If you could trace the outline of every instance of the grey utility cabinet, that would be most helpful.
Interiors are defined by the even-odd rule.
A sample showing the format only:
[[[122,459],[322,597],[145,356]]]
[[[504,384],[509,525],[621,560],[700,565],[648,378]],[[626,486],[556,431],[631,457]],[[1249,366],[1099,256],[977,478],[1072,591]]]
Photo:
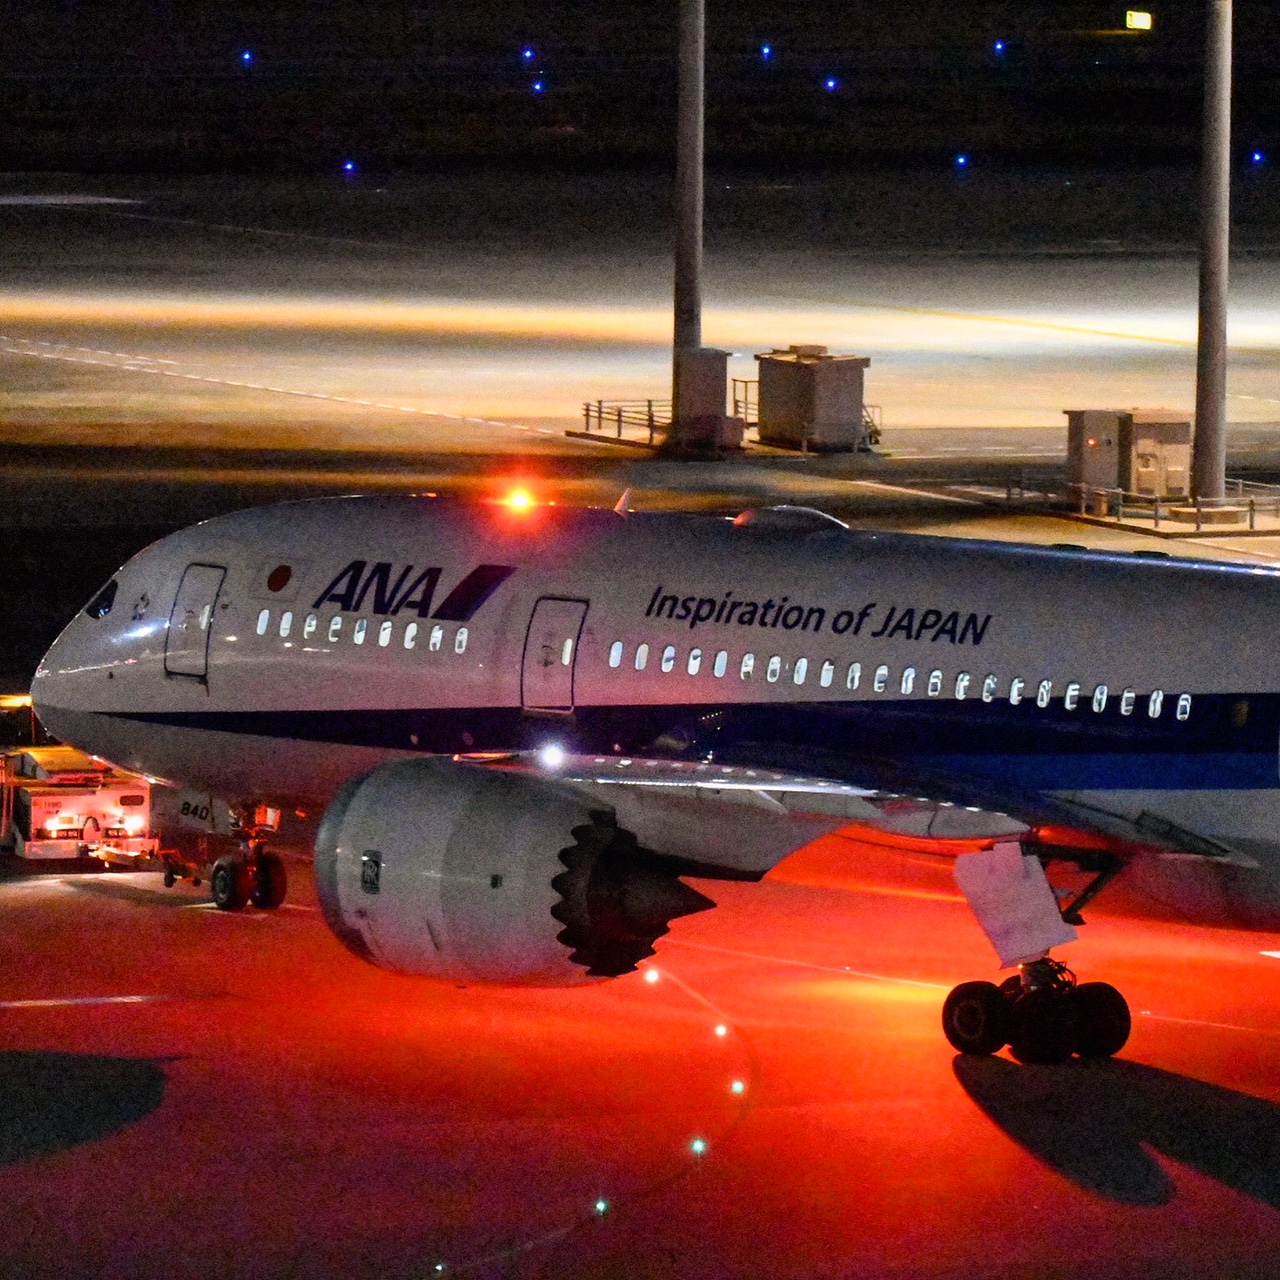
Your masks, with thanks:
[[[759,365],[758,431],[760,443],[785,448],[836,451],[859,449],[864,438],[864,371],[871,361],[866,357],[830,354],[824,345],[793,345],[788,348],[755,355]]]

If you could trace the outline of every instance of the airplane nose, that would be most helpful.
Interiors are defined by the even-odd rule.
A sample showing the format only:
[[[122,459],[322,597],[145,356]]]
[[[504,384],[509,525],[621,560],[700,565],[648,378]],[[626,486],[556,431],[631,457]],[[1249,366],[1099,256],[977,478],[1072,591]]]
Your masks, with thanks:
[[[115,669],[123,659],[120,643],[119,612],[120,581],[114,576],[65,627],[38,665],[31,686],[32,704],[42,724],[53,737],[87,747],[81,731],[85,715],[104,708],[110,702],[109,689],[115,678]]]

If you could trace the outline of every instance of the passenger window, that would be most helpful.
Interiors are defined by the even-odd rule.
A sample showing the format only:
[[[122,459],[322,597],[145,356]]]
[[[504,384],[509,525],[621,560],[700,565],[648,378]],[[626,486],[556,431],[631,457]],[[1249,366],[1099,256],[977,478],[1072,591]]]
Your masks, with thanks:
[[[957,675],[954,688],[954,695],[956,699],[964,699],[967,695],[970,684],[970,675],[966,672],[962,672]]]
[[[1041,681],[1037,689],[1036,701],[1036,705],[1042,709],[1047,708],[1050,704],[1052,693],[1052,681],[1047,679]]]
[[[1162,690],[1153,690],[1148,699],[1148,716],[1153,719],[1158,718],[1161,714],[1164,694]]]
[[[407,625],[403,640],[403,645],[406,650],[410,650],[414,648],[416,643],[416,637],[420,626],[416,622],[412,622]]]
[[[702,651],[698,648],[694,648],[690,652],[687,662],[687,671],[690,676],[699,674],[702,657]]]
[[[856,690],[860,687],[861,671],[861,663],[853,662],[848,669],[846,679],[846,688],[850,690]]]
[[[286,638],[290,635],[293,619],[293,615],[291,611],[286,611],[281,615],[279,626],[279,634],[281,638]]]
[[[357,645],[362,645],[366,637],[368,624],[366,618],[358,618],[355,624],[353,632],[353,643]]]
[[[991,703],[994,699],[998,682],[997,677],[993,674],[988,674],[983,681],[981,692],[981,700],[985,703]]]
[[[943,688],[943,675],[942,671],[938,669],[934,669],[929,674],[926,693],[931,697],[936,697],[941,695]]]
[[[781,672],[782,662],[780,655],[772,655],[768,662],[766,672],[766,679],[770,682],[776,682],[779,678]]]
[[[436,625],[431,630],[428,643],[429,651],[434,652],[441,650],[443,636],[443,626]]]
[[[262,609],[258,616],[256,628],[257,635],[261,636],[265,635],[269,627],[270,617],[270,609]]]
[[[742,659],[740,667],[740,678],[743,680],[751,679],[754,669],[755,658],[753,653],[745,653]]]
[[[1188,721],[1191,711],[1192,697],[1189,693],[1184,693],[1179,696],[1175,714],[1178,721]]]
[[[1077,708],[1080,690],[1080,685],[1075,682],[1070,682],[1066,687],[1063,704],[1065,710],[1072,711]]]
[[[649,654],[649,644],[643,643],[637,647],[634,664],[635,670],[639,672],[646,670]]]
[[[727,670],[728,660],[729,655],[727,651],[721,650],[717,654],[714,662],[713,673],[716,678],[720,678],[724,676]]]
[[[1019,705],[1023,698],[1025,686],[1025,682],[1022,678],[1018,677],[1011,682],[1009,696],[1009,701],[1011,705]]]
[[[303,631],[303,638],[309,638],[316,632],[318,624],[318,619],[316,613],[308,614],[304,622]]]
[[[394,625],[390,619],[383,621],[380,625],[378,635],[378,643],[380,647],[385,647],[390,643]]]
[[[884,692],[887,686],[889,674],[889,668],[885,665],[881,665],[876,668],[873,678],[873,691],[879,693]]]
[[[820,683],[821,687],[826,688],[830,687],[833,682],[835,667],[831,661],[825,661],[822,665],[820,673]]]
[[[661,669],[664,673],[669,673],[674,669],[676,656],[676,650],[674,646],[668,645],[663,650],[660,663]]]
[[[803,685],[807,677],[808,658],[801,657],[796,660],[793,672],[793,683],[796,685]]]
[[[570,666],[572,662],[574,641],[573,638],[566,638],[562,645],[560,661],[562,666]],[[455,652],[462,652],[456,648],[456,642],[455,641]]]
[[[469,632],[467,627],[459,627],[455,634],[454,643],[454,650],[455,654],[460,655],[466,651],[469,638]],[[568,651],[571,659],[572,653],[572,641],[567,641]],[[562,658],[567,666],[568,662]]]
[[[908,667],[904,669],[900,682],[900,692],[905,695],[910,695],[913,691],[916,672],[914,667]]]
[[[617,668],[621,665],[624,649],[623,642],[619,640],[614,642],[611,646],[609,654],[609,666],[612,668]]]
[[[1108,701],[1109,693],[1108,685],[1100,684],[1095,689],[1092,698],[1092,708],[1095,713],[1102,713],[1105,709]]]
[[[343,618],[341,614],[332,616],[328,628],[328,641],[333,644],[339,639],[343,623]]]
[[[1131,715],[1135,707],[1136,699],[1136,694],[1134,689],[1130,688],[1126,688],[1122,693],[1121,697],[1120,708],[1121,715],[1126,716]]]

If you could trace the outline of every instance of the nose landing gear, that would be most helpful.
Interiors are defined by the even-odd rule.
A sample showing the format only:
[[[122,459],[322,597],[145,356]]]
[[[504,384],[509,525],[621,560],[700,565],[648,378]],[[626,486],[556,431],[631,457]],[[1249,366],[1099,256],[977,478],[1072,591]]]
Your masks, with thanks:
[[[1019,972],[998,986],[988,982],[967,982],[953,989],[943,1006],[943,1030],[948,1040],[960,1053],[989,1056],[1008,1044],[1015,1058],[1024,1063],[1053,1063],[1065,1061],[1074,1054],[1083,1057],[1110,1057],[1127,1043],[1132,1021],[1126,1001],[1116,988],[1104,982],[1078,984],[1074,973],[1060,962],[1046,957],[1019,966]]]
[[[249,904],[264,910],[275,910],[285,901],[287,887],[287,878],[284,863],[278,855],[267,850],[262,840],[248,840],[242,853],[219,858],[213,868],[210,884],[213,901],[221,911],[239,911]]]

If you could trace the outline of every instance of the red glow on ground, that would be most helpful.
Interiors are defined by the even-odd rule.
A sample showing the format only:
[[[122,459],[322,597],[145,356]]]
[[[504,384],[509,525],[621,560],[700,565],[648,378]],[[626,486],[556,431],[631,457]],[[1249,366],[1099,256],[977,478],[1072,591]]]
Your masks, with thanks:
[[[173,1280],[305,1274],[312,1280],[449,1273],[527,1278],[814,1277],[1094,1276],[1099,1256],[1110,1278],[1280,1275],[1280,1116],[1278,1008],[1274,936],[1100,916],[1063,955],[1084,978],[1115,980],[1135,1009],[1134,1038],[1116,1063],[1025,1069],[1004,1056],[958,1063],[939,1032],[939,1008],[950,984],[997,974],[994,956],[952,883],[952,860],[843,833],[800,850],[760,884],[696,881],[720,906],[676,921],[643,973],[576,989],[518,990],[416,980],[373,969],[345,953],[319,918],[306,863],[290,863],[290,905],[273,915],[208,911],[206,888],[163,890],[157,875],[73,877],[0,886],[0,1002],[51,1001],[51,1007],[1,1006],[0,1096],[17,1099],[0,1121],[0,1274],[47,1280],[87,1274]],[[153,1003],[55,1005],[84,996],[161,996]]]

